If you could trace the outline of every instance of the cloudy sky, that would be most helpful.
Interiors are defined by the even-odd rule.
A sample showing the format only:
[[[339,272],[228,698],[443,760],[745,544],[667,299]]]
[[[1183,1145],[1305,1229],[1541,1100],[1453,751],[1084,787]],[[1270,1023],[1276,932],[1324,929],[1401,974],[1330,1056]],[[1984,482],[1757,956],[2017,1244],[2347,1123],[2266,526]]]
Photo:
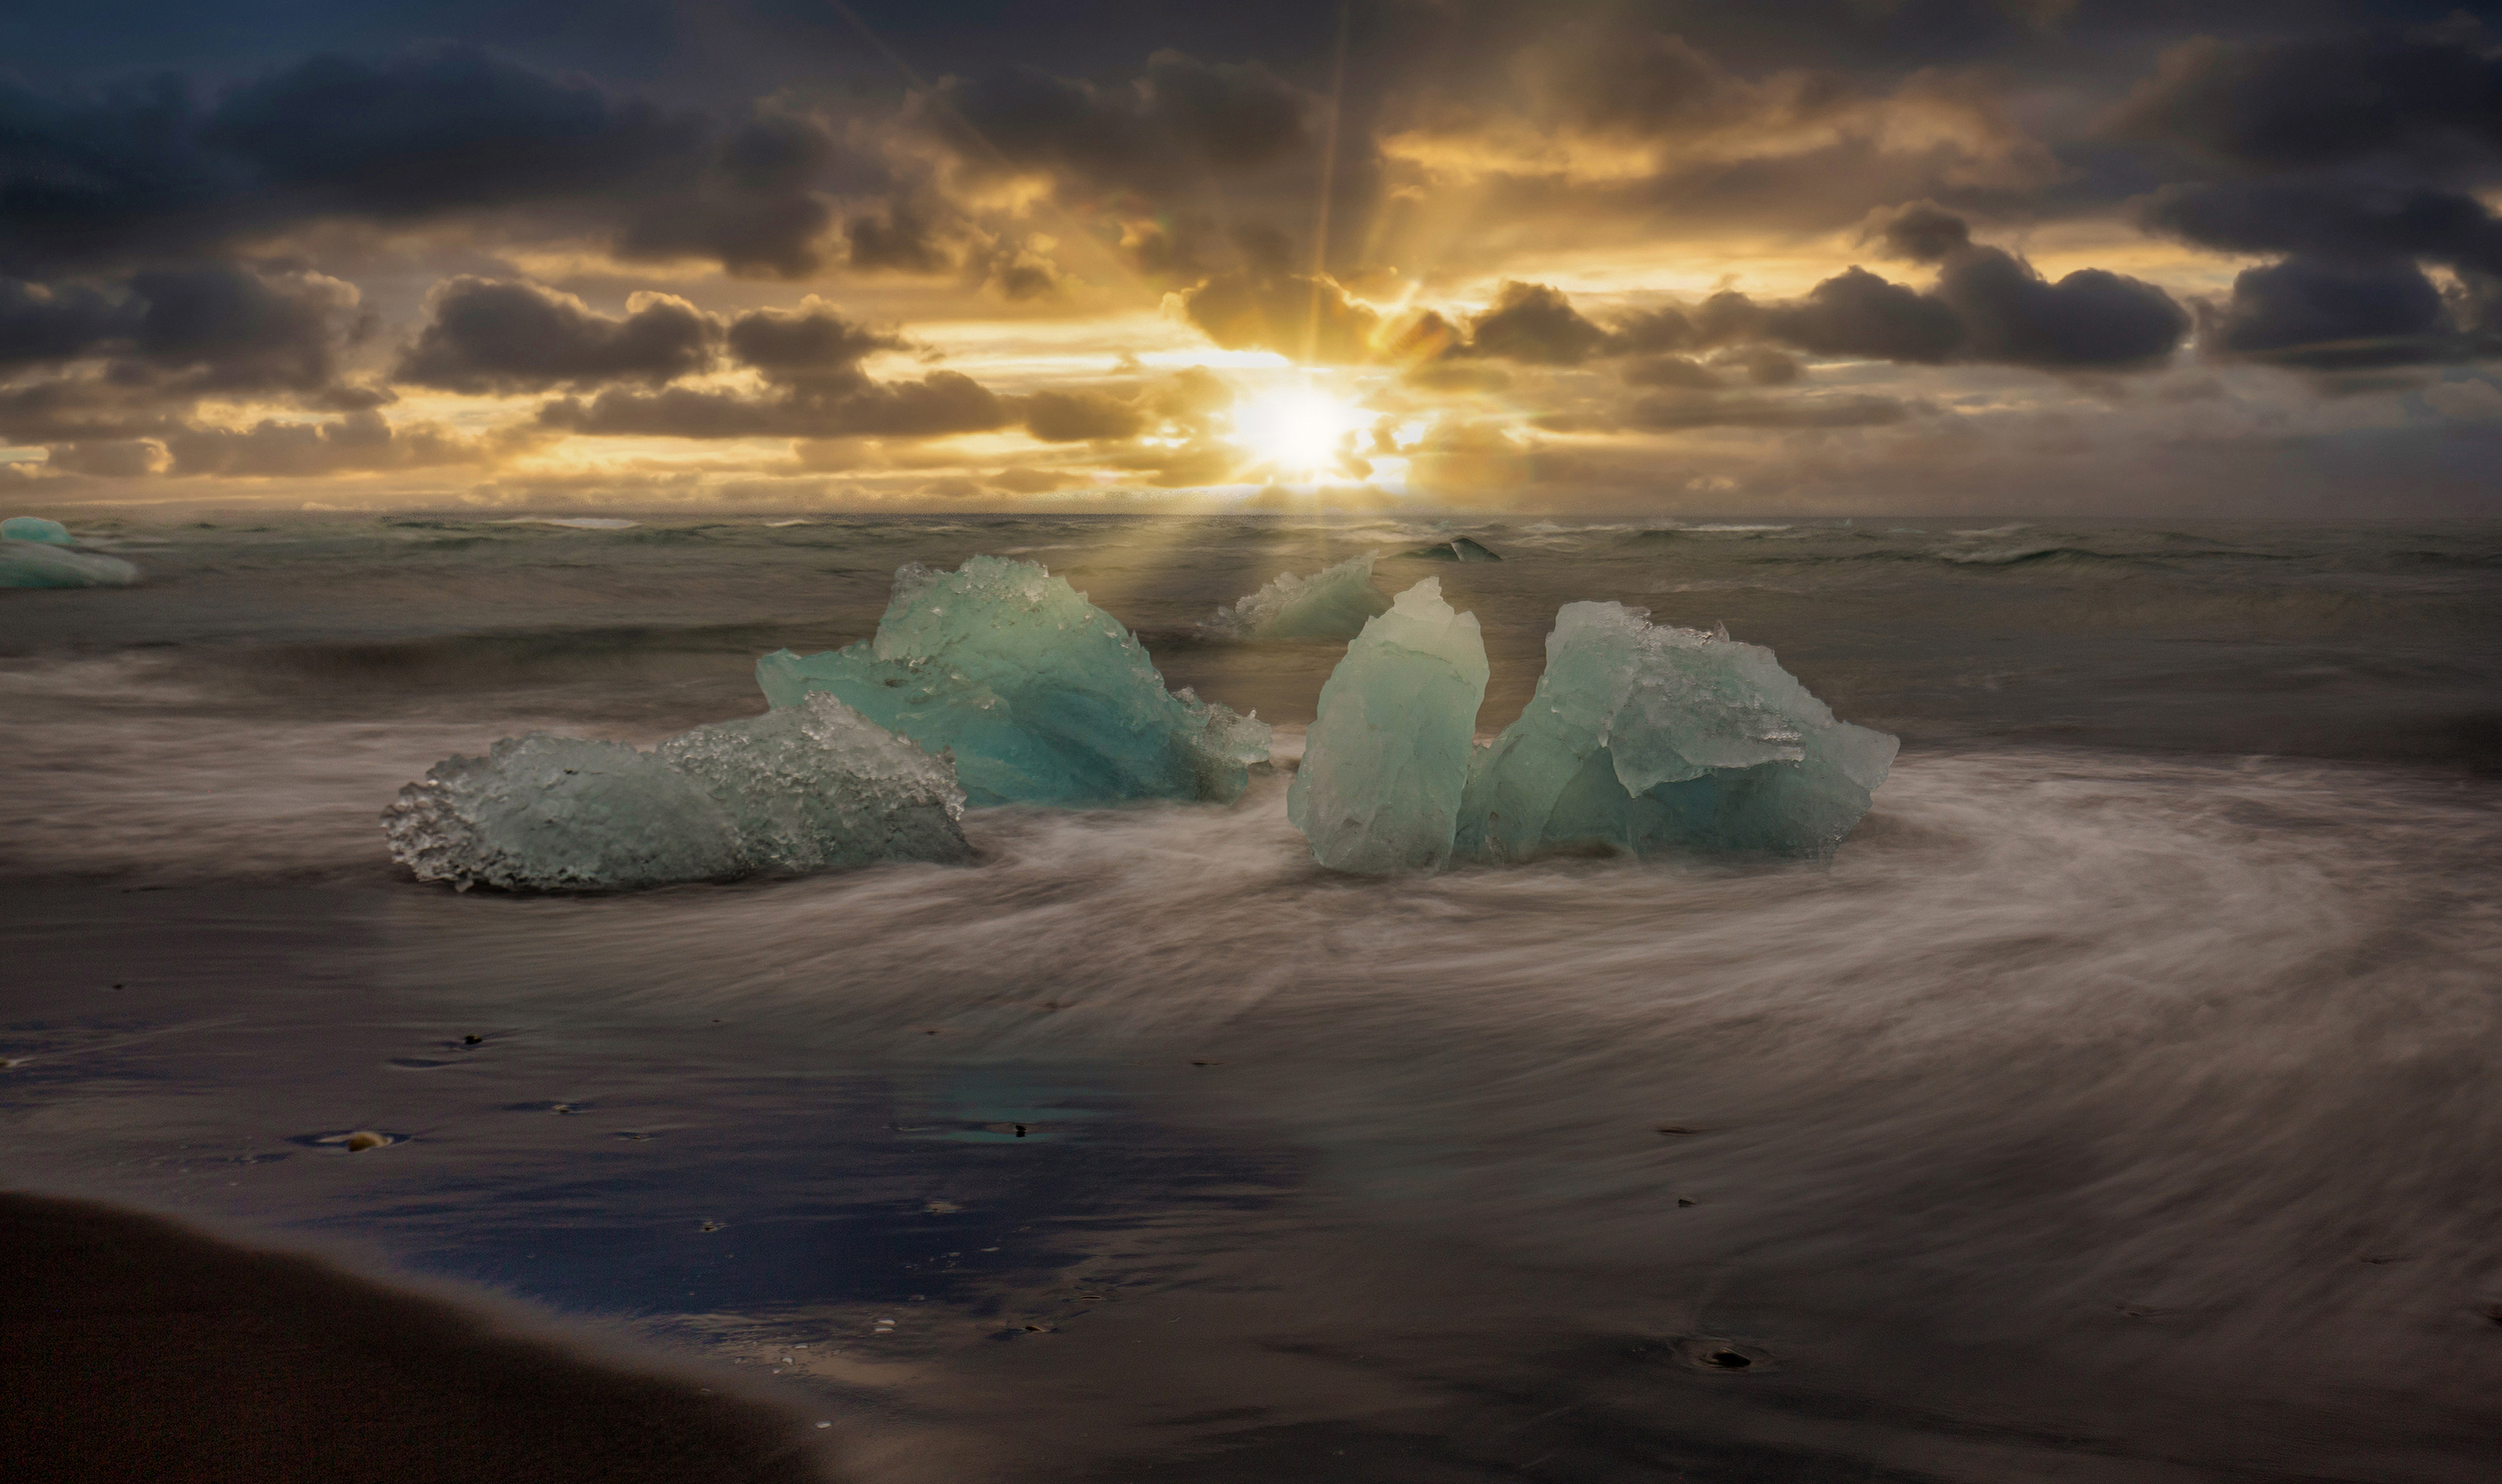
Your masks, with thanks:
[[[1404,505],[1534,512],[2492,515],[2502,497],[2502,34],[2491,9],[2288,0],[1754,0],[1754,4],[1465,0],[1156,4],[1140,0],[460,0],[349,6],[295,0],[85,0],[0,14],[0,489],[9,505],[973,510]]]

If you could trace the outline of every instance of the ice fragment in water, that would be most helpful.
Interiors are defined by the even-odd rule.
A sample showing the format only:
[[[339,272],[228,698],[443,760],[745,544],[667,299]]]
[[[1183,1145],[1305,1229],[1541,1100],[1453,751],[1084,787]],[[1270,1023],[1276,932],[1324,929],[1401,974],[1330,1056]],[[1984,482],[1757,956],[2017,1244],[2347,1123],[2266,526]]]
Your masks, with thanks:
[[[39,543],[59,546],[74,545],[73,539],[66,526],[59,523],[44,518],[21,516],[0,521],[0,539]]]
[[[1406,557],[1432,560],[1465,562],[1497,562],[1503,559],[1498,554],[1474,540],[1465,537],[1457,538],[1402,554]]]
[[[1471,754],[1474,719],[1487,685],[1488,664],[1476,617],[1454,612],[1441,596],[1438,578],[1429,578],[1399,594],[1388,612],[1368,622],[1325,685],[1301,766],[1289,791],[1289,817],[1305,834],[1318,860],[1336,869],[1374,874],[1441,867],[1450,857]]]
[[[1891,735],[1840,722],[1762,647],[1647,621],[1647,613],[1616,603],[1579,602],[1563,606],[1548,639],[1546,671],[1521,716],[1472,760],[1455,853],[1469,859],[1520,860],[1557,850],[1602,845],[1644,855],[1669,850],[1818,856],[1829,854],[1864,816],[1899,747]]]
[[[1142,647],[1121,624],[1036,563],[977,555],[952,574],[911,563],[898,571],[889,606],[873,639],[805,658],[784,649],[759,660],[758,682],[776,708],[794,705],[812,692],[829,693],[932,753],[950,751],[969,802],[1090,805],[1140,798],[1233,800],[1247,784],[1247,764],[1268,759],[1269,727],[1190,693],[1168,691]]]
[[[76,550],[72,536],[62,523],[42,518],[21,516],[0,521],[0,588],[36,589],[131,585],[139,573],[132,563],[119,557]]]
[[[1391,604],[1372,585],[1372,569],[1378,554],[1366,554],[1308,576],[1283,573],[1256,592],[1240,598],[1229,609],[1220,609],[1207,627],[1216,632],[1244,639],[1354,638],[1368,620],[1385,612]]]
[[[496,742],[484,759],[453,757],[404,791],[383,816],[392,855],[423,880],[516,890],[617,890],[897,860],[957,860],[970,854],[959,824],[964,798],[947,764],[877,726],[828,695],[760,717],[697,727],[644,753],[624,744],[534,734]]]

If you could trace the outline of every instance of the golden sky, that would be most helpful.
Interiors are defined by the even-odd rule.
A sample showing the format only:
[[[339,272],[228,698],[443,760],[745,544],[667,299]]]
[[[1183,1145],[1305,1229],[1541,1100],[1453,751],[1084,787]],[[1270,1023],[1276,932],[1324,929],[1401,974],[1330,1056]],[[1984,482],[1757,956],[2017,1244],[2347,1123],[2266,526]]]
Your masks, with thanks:
[[[144,56],[119,40],[152,7],[118,0],[99,15],[18,27],[45,79],[1,82],[0,482],[14,504],[781,510],[1226,509],[1251,505],[1532,511],[2485,511],[2502,400],[2490,371],[2502,317],[2497,43],[2475,16],[2389,7],[1800,0],[1747,8],[1411,0],[1271,8],[1263,26],[1161,5],[835,7],[804,24],[770,7],[620,6],[642,29],[568,30],[561,11],[388,6],[332,38],[270,28],[252,47],[169,28]]]

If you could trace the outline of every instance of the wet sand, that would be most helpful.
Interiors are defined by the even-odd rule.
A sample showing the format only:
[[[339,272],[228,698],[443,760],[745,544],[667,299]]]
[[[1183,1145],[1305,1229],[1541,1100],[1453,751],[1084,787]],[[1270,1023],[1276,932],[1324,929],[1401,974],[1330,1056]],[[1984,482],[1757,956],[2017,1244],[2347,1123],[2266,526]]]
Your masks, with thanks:
[[[801,1435],[808,1423],[744,1398],[708,1393],[692,1381],[595,1362],[437,1299],[370,1283],[314,1258],[236,1247],[154,1218],[98,1204],[5,1193],[0,1205],[0,1472],[21,1481],[282,1484],[559,1483],[574,1480],[800,1484],[830,1478]]]

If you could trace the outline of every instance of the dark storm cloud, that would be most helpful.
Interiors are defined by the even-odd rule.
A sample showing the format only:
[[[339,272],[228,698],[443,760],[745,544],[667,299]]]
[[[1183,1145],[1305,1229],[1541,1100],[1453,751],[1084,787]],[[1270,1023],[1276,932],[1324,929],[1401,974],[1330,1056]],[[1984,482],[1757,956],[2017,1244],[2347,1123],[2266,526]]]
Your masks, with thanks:
[[[1856,91],[1845,78],[1829,71],[1786,69],[1759,82],[1742,79],[1681,36],[1655,31],[1633,35],[1583,31],[1534,55],[1535,87],[1544,116],[1570,128],[1668,140],[1688,139],[1719,132],[1739,123],[1764,131],[1794,127],[1827,118],[1857,101]]]
[[[610,235],[619,255],[635,259],[702,258],[743,276],[808,277],[839,258],[835,192],[867,203],[901,188],[880,162],[846,148],[827,121],[766,99],[727,130],[696,114],[616,93],[587,78],[541,73],[469,47],[437,47],[380,61],[319,55],[204,100],[180,77],[84,94],[50,95],[0,83],[0,267],[41,278],[135,261],[225,253],[319,219],[348,219],[396,225],[466,214],[569,211],[568,223]]]
[[[1091,186],[1157,191],[1194,185],[1211,175],[1232,175],[1260,169],[1307,150],[1311,102],[1303,93],[1259,64],[1210,64],[1176,51],[1156,52],[1136,80],[1105,87],[1024,65],[975,79],[948,78],[927,109],[927,125],[979,174],[1007,170],[1047,172]]]
[[[661,436],[702,439],[760,437],[831,438],[861,436],[921,438],[997,429],[1015,421],[1006,403],[968,377],[943,369],[914,382],[867,383],[838,390],[798,385],[764,396],[675,387],[655,393],[608,389],[588,403],[572,397],[546,404],[538,415],[541,425],[577,433],[617,436]]]
[[[175,414],[188,407],[188,399],[175,399],[171,409],[151,383],[136,384],[93,372],[82,373],[0,388],[0,442],[27,445],[137,438],[157,434],[178,422]]]
[[[888,271],[934,276],[952,271],[957,266],[954,242],[907,206],[896,203],[881,213],[856,215],[845,223],[848,263],[861,271]]]
[[[1707,332],[1683,307],[1668,306],[1635,313],[1619,320],[1612,333],[1611,348],[1623,354],[1640,354],[1688,351],[1708,345],[1724,337]]]
[[[1333,363],[1360,361],[1369,356],[1380,316],[1330,279],[1292,274],[1240,272],[1218,276],[1180,296],[1187,319],[1221,348],[1269,350],[1295,358]]]
[[[908,349],[908,341],[847,319],[813,295],[795,310],[760,309],[723,320],[671,295],[633,294],[625,317],[602,316],[572,296],[527,283],[460,278],[443,285],[431,299],[432,319],[403,354],[396,374],[401,381],[470,393],[604,388],[590,401],[571,396],[543,406],[540,426],[583,433],[710,438],[753,437],[934,436],[998,427],[1013,421],[1004,403],[967,377],[943,370],[914,382],[875,383],[861,364],[876,353]],[[768,385],[764,393],[665,386],[715,368],[725,354],[729,364],[752,370]],[[638,392],[621,385],[634,382],[659,389]]]
[[[1733,348],[1713,356],[1712,365],[1729,367],[1742,373],[1751,384],[1760,387],[1787,386],[1801,380],[1807,372],[1804,363],[1798,358],[1771,346],[1751,345]]]
[[[1893,397],[1855,394],[1809,397],[1727,396],[1659,396],[1637,403],[1627,419],[1634,424],[1658,430],[1685,430],[1715,427],[1774,429],[1827,429],[1879,426],[1902,422],[1923,409]]]
[[[338,355],[345,344],[371,331],[371,320],[359,312],[357,290],[341,281],[315,274],[264,275],[224,264],[142,271],[128,280],[131,293],[146,304],[132,340],[132,352],[140,360],[181,375],[183,390],[199,392],[284,391],[321,393],[332,388],[339,375]]]
[[[2412,35],[2361,34],[2249,43],[2203,39],[2175,48],[2116,113],[2114,131],[2184,162],[2185,175],[2139,202],[2140,220],[2150,230],[2201,249],[2280,258],[2238,275],[2229,303],[2212,318],[2206,341],[2212,352],[2324,370],[2349,370],[2494,354],[2485,309],[2502,270],[2502,227],[2473,188],[2502,179],[2502,51],[2481,27],[2463,18]],[[2447,299],[2422,270],[2428,262],[2455,270],[2460,285]]]
[[[1862,232],[1863,239],[1881,245],[1888,255],[1919,262],[1940,262],[1971,245],[1970,226],[1964,219],[1929,201],[1917,201],[1872,213]]]
[[[2215,348],[2227,353],[2266,356],[2283,363],[2324,369],[2346,369],[2445,358],[2457,354],[2449,337],[2450,308],[2429,279],[2410,261],[2398,260],[2368,264],[2299,257],[2243,271],[2236,279],[2230,304],[2211,332]]]
[[[1895,215],[1878,225],[1878,234],[1907,254],[1940,261],[1936,285],[1922,291],[1855,266],[1818,284],[1800,300],[1767,304],[1734,292],[1718,293],[1692,310],[1664,309],[1629,319],[1609,342],[1613,349],[1647,352],[1768,341],[1814,355],[1931,364],[1972,360],[2048,369],[2122,369],[2158,362],[2177,347],[2191,325],[2188,313],[2156,286],[2100,269],[2079,269],[2053,283],[2002,248],[1972,245],[1962,219],[1932,208]]]
[[[1608,334],[1577,312],[1562,292],[1545,285],[1506,281],[1500,287],[1494,307],[1469,320],[1469,345],[1473,354],[1532,364],[1571,365],[1579,363],[1607,345]]]
[[[2458,190],[2359,179],[2303,179],[2191,184],[2165,187],[2143,204],[2143,219],[2151,228],[2197,246],[2240,253],[2299,253],[2367,259],[2400,255],[2427,259],[2488,274],[2502,274],[2502,226],[2476,197]]]
[[[399,382],[474,394],[539,390],[560,386],[585,387],[626,381],[660,384],[709,368],[722,331],[719,320],[683,299],[663,294],[637,294],[623,319],[600,315],[572,295],[524,282],[494,281],[465,276],[448,281],[431,294],[429,320],[398,361],[393,376]]]
[[[616,245],[619,256],[631,260],[710,259],[736,276],[803,279],[826,268],[836,215],[830,203],[804,192],[683,201],[637,214],[621,232]]]
[[[2502,149],[2502,57],[2477,29],[2452,27],[2446,34],[2318,36],[2269,42],[2238,42],[2200,37],[2167,52],[2153,76],[2123,104],[2115,121],[2116,131],[2179,149],[2208,163],[2267,172],[2304,170],[2359,161],[2443,169],[2488,160]]]
[[[1030,250],[1018,250],[996,254],[991,262],[986,284],[1011,302],[1027,302],[1048,298],[1061,293],[1069,277],[1048,258]]]
[[[882,255],[873,250],[878,233],[918,232],[892,196],[902,187],[882,163],[845,146],[828,120],[768,99],[755,107],[745,121],[706,148],[699,166],[683,169],[633,208],[615,245],[620,255],[631,259],[694,258],[720,262],[731,275],[799,279],[815,275],[848,259],[856,267],[878,268],[901,265],[895,249]],[[861,200],[882,199],[883,220],[862,211],[837,231],[838,209],[829,192]],[[931,272],[948,266],[942,254]]]
[[[2119,367],[2155,361],[2170,354],[2189,329],[2188,313],[2159,288],[2142,281],[2099,269],[2079,269],[2050,283],[2019,257],[1994,248],[1971,248],[1949,256],[1933,293],[1953,311],[1963,330],[1965,355],[1971,359],[2041,367]]]
[[[162,472],[171,461],[165,445],[158,439],[123,439],[49,447],[44,464],[46,470],[111,478],[142,477]]]
[[[1690,357],[1679,355],[1664,355],[1657,357],[1627,362],[1619,373],[1625,384],[1636,387],[1688,389],[1715,389],[1725,385],[1716,373]]]
[[[1096,388],[1037,392],[1021,400],[1025,424],[1031,436],[1048,443],[1130,438],[1144,430],[1149,421],[1148,414],[1136,404]]]
[[[762,309],[740,315],[731,321],[726,335],[731,359],[756,370],[769,382],[797,387],[851,388],[866,382],[859,363],[875,353],[908,349],[908,341],[845,319],[831,307],[812,297],[795,311]]]
[[[618,100],[587,82],[546,77],[468,48],[448,48],[378,64],[320,56],[234,89],[205,109],[179,78],[80,97],[51,98],[18,86],[0,87],[0,258],[22,270],[74,267],[201,251],[237,236],[275,230],[292,221],[334,215],[395,221],[450,211],[584,195],[623,186],[700,139],[700,123],[643,103]]]
[[[1935,294],[1925,294],[1854,266],[1816,285],[1804,299],[1791,304],[1751,308],[1734,295],[1716,296],[1718,303],[1707,303],[1707,317],[1715,309],[1722,323],[1820,355],[1934,363],[1949,359],[1968,338],[1952,307]]]
[[[1464,185],[1484,194],[1482,211],[1505,221],[1507,237],[1562,247],[1593,229],[1705,240],[1752,229],[1829,230],[1862,218],[1875,206],[1924,196],[2016,200],[2056,183],[2067,173],[2050,148],[2026,130],[2010,102],[2016,81],[2000,71],[1925,65],[1853,70],[1797,64],[1812,45],[1769,49],[1789,53],[1787,63],[1732,62],[1692,35],[1700,9],[1546,8],[1548,21],[1498,60],[1393,96],[1377,143],[1403,201],[1425,216],[1437,189]]]
[[[133,298],[111,296],[86,286],[51,287],[0,278],[0,367],[55,362],[87,356],[109,342],[127,342],[146,304]]]
[[[490,456],[488,448],[432,425],[397,430],[378,413],[360,412],[324,423],[285,422],[267,419],[248,428],[186,427],[169,432],[161,441],[171,457],[167,474],[298,478],[483,462]]]
[[[704,132],[701,122],[638,100],[619,99],[586,80],[545,76],[470,48],[449,48],[376,64],[333,56],[319,57],[228,93],[200,131],[200,145],[255,166],[262,186],[292,194],[310,210],[388,219],[589,192],[633,181],[659,159],[693,146]]]
[[[139,436],[178,423],[192,404],[206,397],[282,395],[308,406],[337,410],[366,409],[390,399],[387,391],[343,381],[342,355],[373,327],[352,286],[316,273],[257,273],[229,265],[210,264],[144,271],[104,288],[82,286],[52,288],[0,281],[0,365],[54,369],[52,378],[0,389],[0,436],[25,442]]]

